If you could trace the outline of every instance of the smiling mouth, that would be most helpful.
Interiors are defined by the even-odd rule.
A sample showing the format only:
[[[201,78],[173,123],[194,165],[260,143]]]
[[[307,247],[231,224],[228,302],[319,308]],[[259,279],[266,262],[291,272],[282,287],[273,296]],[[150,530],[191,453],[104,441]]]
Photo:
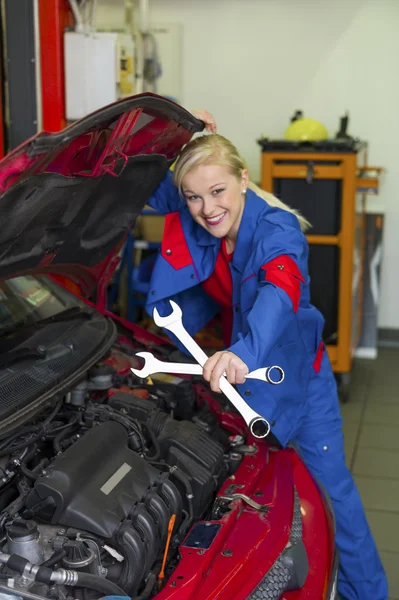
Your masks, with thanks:
[[[211,218],[205,218],[204,216],[204,219],[209,226],[215,226],[220,224],[224,219],[227,214],[227,212],[225,212],[221,214]]]

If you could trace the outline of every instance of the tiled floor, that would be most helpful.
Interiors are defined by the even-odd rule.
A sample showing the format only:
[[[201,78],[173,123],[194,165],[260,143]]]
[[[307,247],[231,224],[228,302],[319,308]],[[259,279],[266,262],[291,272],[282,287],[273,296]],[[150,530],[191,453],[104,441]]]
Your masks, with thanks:
[[[353,372],[350,401],[342,406],[347,460],[357,483],[373,533],[388,575],[391,600],[399,600],[399,418],[399,350],[387,349],[380,349],[377,361],[356,360]]]

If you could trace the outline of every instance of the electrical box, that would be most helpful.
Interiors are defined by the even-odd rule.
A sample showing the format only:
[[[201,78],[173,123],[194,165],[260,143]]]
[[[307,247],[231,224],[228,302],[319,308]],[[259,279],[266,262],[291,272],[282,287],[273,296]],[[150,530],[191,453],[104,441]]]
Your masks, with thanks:
[[[65,32],[64,37],[65,62],[66,106],[66,120],[73,121],[79,119],[96,110],[127,96],[134,95],[134,45],[133,38],[127,34],[102,32],[88,34],[75,32]]]

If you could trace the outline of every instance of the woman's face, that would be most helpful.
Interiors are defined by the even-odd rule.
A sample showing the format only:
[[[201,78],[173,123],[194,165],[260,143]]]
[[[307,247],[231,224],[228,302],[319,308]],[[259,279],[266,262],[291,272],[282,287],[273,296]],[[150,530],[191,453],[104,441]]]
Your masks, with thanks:
[[[182,182],[182,188],[189,211],[194,220],[215,237],[220,238],[226,237],[234,241],[236,239],[245,203],[245,194],[248,184],[248,172],[244,170],[240,179],[230,173],[226,167],[215,165],[200,165],[187,173]]]

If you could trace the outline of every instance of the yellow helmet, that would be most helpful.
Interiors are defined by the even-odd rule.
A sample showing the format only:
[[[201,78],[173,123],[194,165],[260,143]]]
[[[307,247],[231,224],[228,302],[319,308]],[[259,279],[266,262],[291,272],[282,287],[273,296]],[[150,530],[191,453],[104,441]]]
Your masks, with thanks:
[[[304,118],[301,111],[297,111],[290,124],[287,128],[284,135],[285,139],[291,141],[322,141],[328,139],[328,132],[325,126],[318,121],[312,119]]]

